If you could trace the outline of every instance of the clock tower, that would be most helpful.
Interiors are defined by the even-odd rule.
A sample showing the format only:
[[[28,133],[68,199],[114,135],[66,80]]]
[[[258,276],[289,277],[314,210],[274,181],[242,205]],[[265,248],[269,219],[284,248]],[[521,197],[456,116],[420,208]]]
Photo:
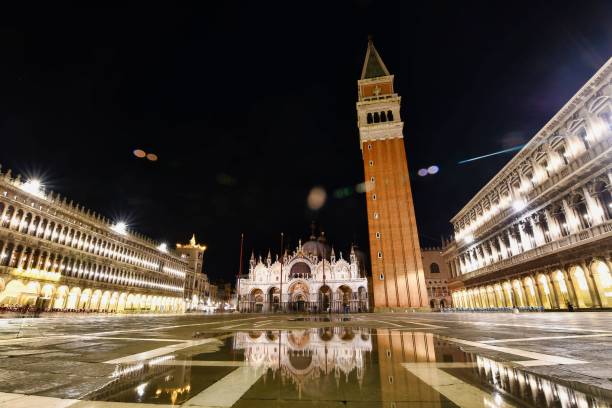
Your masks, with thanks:
[[[394,92],[394,76],[390,74],[371,40],[369,40],[366,56],[358,86],[358,98],[357,107],[360,142],[365,171],[366,195],[375,310],[381,310],[429,307],[428,303],[412,195],[403,136],[403,124],[400,114],[400,96]]]

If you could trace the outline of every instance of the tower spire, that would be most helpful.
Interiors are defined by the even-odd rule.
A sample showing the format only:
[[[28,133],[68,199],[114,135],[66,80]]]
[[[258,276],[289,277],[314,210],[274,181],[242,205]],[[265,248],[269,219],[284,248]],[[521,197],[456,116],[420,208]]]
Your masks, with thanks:
[[[366,192],[366,197],[372,268],[374,304],[379,308],[428,307],[428,302],[414,211],[414,207],[403,138],[403,122],[400,115],[401,98],[394,90],[393,84],[394,76],[390,74],[370,38],[362,71],[361,78],[358,82],[358,100],[357,105],[359,134],[366,182],[375,181]],[[352,245],[350,253],[350,263],[356,267],[356,250]],[[357,277],[357,269],[352,271]]]
[[[377,78],[380,77],[389,76],[390,74],[382,59],[376,49],[372,40],[372,36],[368,36],[368,45],[365,59],[364,64],[362,70],[361,79]]]

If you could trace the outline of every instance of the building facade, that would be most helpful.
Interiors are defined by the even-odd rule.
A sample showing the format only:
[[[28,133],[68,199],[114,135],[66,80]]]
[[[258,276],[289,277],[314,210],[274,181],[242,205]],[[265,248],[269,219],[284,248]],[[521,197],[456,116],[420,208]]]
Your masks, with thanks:
[[[612,174],[612,59],[606,63],[522,149],[451,221],[454,227],[454,239],[444,251],[453,278],[450,283],[454,307],[467,308],[511,307],[542,307],[546,309],[589,308],[612,307],[612,203],[611,196]]]
[[[308,312],[341,312],[345,311],[356,312],[364,312],[369,310],[368,291],[368,282],[363,264],[352,247],[348,261],[343,258],[342,252],[336,259],[335,251],[320,240],[311,239],[302,246],[301,239],[294,253],[285,253],[280,262],[278,258],[273,262],[270,252],[264,261],[251,256],[248,278],[239,278],[237,284],[239,310],[243,312],[266,312],[285,311]]]
[[[245,362],[251,367],[266,376],[268,382],[280,379],[284,383],[292,383],[300,394],[305,390],[312,392],[321,386],[320,379],[326,376],[333,376],[344,381],[349,381],[349,377],[354,373],[358,384],[362,384],[367,364],[367,356],[373,350],[372,337],[369,329],[345,327],[329,327],[287,331],[267,331],[238,332],[234,340],[234,350],[244,350]]]
[[[392,308],[417,308],[429,306],[423,270],[414,208],[403,136],[403,123],[400,116],[400,97],[394,90],[394,76],[390,74],[371,41],[370,40],[358,88],[357,115],[365,177],[368,224],[372,271],[374,307],[381,310]]]
[[[450,292],[448,287],[448,283],[451,277],[449,268],[443,256],[443,247],[425,247],[421,249],[423,261],[424,273],[430,308],[434,309],[450,307],[452,302]]]
[[[124,223],[115,223],[53,192],[46,192],[37,180],[22,181],[20,176],[12,177],[10,170],[3,173],[0,168],[0,306],[21,307],[27,305],[40,310],[70,311],[75,310],[109,312],[183,312],[186,306],[184,299],[186,276],[193,273],[188,261],[179,254],[170,252],[166,246],[128,229]]]
[[[195,234],[193,234],[189,242],[185,244],[176,243],[176,251],[181,257],[187,261],[189,267],[185,277],[184,292],[184,296],[188,310],[198,310],[210,297],[210,283],[207,276],[203,271],[204,253],[207,247],[196,242]]]

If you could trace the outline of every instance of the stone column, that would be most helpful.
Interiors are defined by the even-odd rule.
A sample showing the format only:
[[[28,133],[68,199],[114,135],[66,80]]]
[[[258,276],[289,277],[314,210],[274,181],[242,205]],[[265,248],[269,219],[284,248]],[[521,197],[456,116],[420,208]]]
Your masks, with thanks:
[[[570,275],[567,271],[565,267],[563,267],[562,272],[566,285],[569,299],[571,299],[572,304],[576,307],[580,307],[575,288],[574,283]]]
[[[521,253],[527,249],[522,245],[520,226],[519,227],[519,233],[517,237],[516,232],[517,231],[510,230],[508,231],[509,235],[510,246],[512,250],[513,256],[517,255]],[[521,245],[518,244],[520,243]]]
[[[498,241],[500,246],[500,250],[502,255],[502,259],[506,259],[508,258],[508,254],[506,246],[501,236],[497,236]],[[506,233],[505,231],[501,233],[503,234]]]
[[[493,241],[489,241],[489,248],[491,252],[492,262],[493,263],[494,263],[498,262],[499,256],[495,245]]]
[[[561,309],[563,306],[564,299],[560,298],[558,293],[555,287],[554,279],[551,279],[551,271],[547,271],[542,274],[545,276],[546,282],[549,288],[549,299],[552,308]]]
[[[529,221],[533,231],[536,244],[538,246],[544,245],[546,243],[543,230],[542,230],[540,222],[536,222],[533,218],[534,217],[529,217]]]
[[[530,275],[531,281],[533,284],[533,290],[536,303],[536,306],[540,306],[544,307],[544,302],[542,302],[542,297],[539,289],[538,282],[538,277],[535,275]]]
[[[583,259],[580,263],[580,265],[583,270],[592,302],[594,308],[602,308],[602,301],[600,297],[599,292],[596,281],[593,276],[591,269]]]
[[[529,306],[529,302],[527,294],[525,290],[523,281],[521,278],[517,278],[518,284],[519,282],[518,288],[514,287],[514,285],[513,284],[513,288],[517,289],[517,290],[519,294],[519,299],[517,299],[517,304],[519,303],[518,300],[522,301],[523,305],[523,307],[525,307]]]
[[[479,246],[474,249],[474,250],[478,266],[478,268],[481,268],[485,266],[486,265],[482,256],[481,255],[480,246]]]
[[[605,221],[604,212],[597,201],[591,195],[587,188],[584,185],[582,188],[583,194],[585,198],[586,203],[588,212],[591,219],[591,225],[597,225],[602,223]]]
[[[561,227],[558,223],[556,219],[551,215],[549,210],[550,209],[546,208],[544,210],[544,214],[549,228],[549,232],[551,241],[555,241],[556,240],[562,235],[561,232]]]
[[[523,252],[530,250],[532,248],[531,243],[527,234],[525,231],[525,224],[518,223],[520,224],[518,226],[520,239],[522,246]]]
[[[8,210],[9,205],[5,205],[3,209],[0,213],[0,226],[4,225],[4,219]],[[7,220],[7,222],[10,222],[10,220]]]
[[[478,269],[479,266],[478,265],[477,259],[473,249],[469,249],[471,250],[468,250],[469,261],[470,271],[472,271]]]
[[[568,226],[570,233],[574,233],[578,232],[581,228],[581,224],[574,211],[569,205],[566,199],[563,199],[562,202],[565,215]]]

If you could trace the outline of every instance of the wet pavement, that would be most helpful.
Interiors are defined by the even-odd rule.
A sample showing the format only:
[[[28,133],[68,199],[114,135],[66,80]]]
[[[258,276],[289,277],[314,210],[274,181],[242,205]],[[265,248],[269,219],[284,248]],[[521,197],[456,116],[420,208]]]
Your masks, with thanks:
[[[150,407],[173,406],[198,407],[458,407],[612,407],[612,313],[534,313],[526,314],[408,313],[403,314],[320,315],[312,316],[284,315],[80,316],[0,320],[0,407]]]

